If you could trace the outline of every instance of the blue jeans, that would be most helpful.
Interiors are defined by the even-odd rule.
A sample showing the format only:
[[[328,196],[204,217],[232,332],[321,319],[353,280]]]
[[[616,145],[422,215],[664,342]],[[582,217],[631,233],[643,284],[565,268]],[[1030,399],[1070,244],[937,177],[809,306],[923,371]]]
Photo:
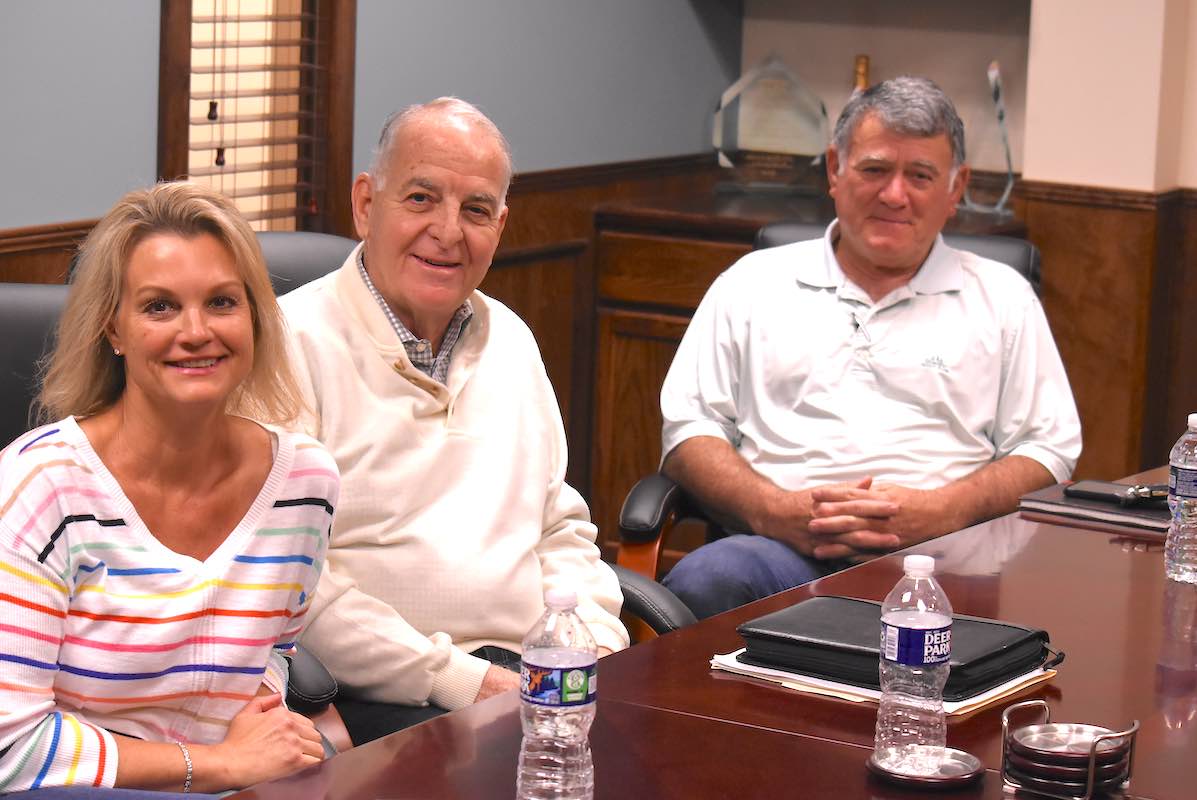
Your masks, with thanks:
[[[840,561],[822,561],[802,555],[787,545],[767,537],[749,534],[732,534],[702,546],[687,555],[663,578],[662,583],[689,607],[698,619],[702,619],[808,582],[847,566]]]

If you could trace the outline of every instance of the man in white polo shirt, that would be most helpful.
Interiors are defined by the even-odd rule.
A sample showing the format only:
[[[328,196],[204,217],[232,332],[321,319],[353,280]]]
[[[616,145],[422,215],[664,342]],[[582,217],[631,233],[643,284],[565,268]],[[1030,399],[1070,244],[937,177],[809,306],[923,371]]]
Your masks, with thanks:
[[[837,123],[826,166],[837,215],[822,239],[753,252],[716,279],[693,318],[662,388],[664,472],[698,498],[734,534],[688,554],[664,580],[701,618],[810,580],[844,566],[1012,511],[1020,495],[1069,477],[1081,450],[1080,426],[1070,387],[1040,304],[1028,282],[1009,267],[945,245],[939,233],[954,212],[967,181],[962,124],[950,100],[929,80],[905,77],[880,83],[849,101]]]

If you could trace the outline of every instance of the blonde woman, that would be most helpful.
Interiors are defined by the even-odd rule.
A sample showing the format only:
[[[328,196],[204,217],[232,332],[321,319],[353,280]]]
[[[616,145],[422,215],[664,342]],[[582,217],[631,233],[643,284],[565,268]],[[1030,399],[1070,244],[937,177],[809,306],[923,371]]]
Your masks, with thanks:
[[[183,183],[168,183],[128,194],[102,220],[86,241],[43,380],[40,403],[50,423],[20,436],[0,453],[0,703],[0,792],[59,785],[113,786],[188,792],[218,792],[286,774],[321,759],[320,738],[310,721],[285,709],[286,654],[298,634],[322,565],[339,484],[335,463],[314,439],[262,426],[257,420],[283,425],[295,420],[301,403],[283,350],[282,321],[254,234],[229,201],[209,190]]]

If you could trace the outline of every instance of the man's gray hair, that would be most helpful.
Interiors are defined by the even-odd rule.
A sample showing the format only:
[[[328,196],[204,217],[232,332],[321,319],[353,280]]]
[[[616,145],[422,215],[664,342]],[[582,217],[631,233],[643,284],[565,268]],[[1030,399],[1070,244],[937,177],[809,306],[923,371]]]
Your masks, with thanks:
[[[887,129],[905,136],[928,137],[946,134],[952,149],[954,173],[965,162],[964,126],[951,100],[933,81],[921,77],[901,76],[877,84],[851,98],[839,116],[833,134],[833,143],[840,158],[840,170],[843,170],[849,151],[853,134],[863,118],[869,114],[876,114]]]
[[[465,117],[492,137],[499,146],[505,163],[505,174],[501,202],[505,203],[506,195],[513,173],[513,161],[509,143],[495,124],[479,108],[464,100],[450,96],[444,96],[425,103],[412,105],[391,114],[385,121],[368,170],[377,188],[381,189],[386,179],[386,169],[396,144],[400,139],[399,133],[408,125],[427,116],[439,115]]]

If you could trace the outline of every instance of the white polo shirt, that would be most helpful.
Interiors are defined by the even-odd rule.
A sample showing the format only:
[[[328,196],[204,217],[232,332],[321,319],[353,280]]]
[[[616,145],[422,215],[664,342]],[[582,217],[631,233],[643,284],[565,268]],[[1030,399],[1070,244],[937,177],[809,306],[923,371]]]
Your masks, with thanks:
[[[1059,481],[1070,476],[1081,450],[1080,424],[1072,394],[1041,305],[1027,281],[1008,266],[948,247],[940,236],[914,279],[876,302],[844,276],[832,248],[835,221],[822,239],[755,251],[734,264],[711,285],[685,335],[662,387],[663,454],[694,435],[727,439],[755,469],[786,489],[865,477],[921,488],[933,488],[963,477],[990,462],[1013,453],[1039,461]]]

